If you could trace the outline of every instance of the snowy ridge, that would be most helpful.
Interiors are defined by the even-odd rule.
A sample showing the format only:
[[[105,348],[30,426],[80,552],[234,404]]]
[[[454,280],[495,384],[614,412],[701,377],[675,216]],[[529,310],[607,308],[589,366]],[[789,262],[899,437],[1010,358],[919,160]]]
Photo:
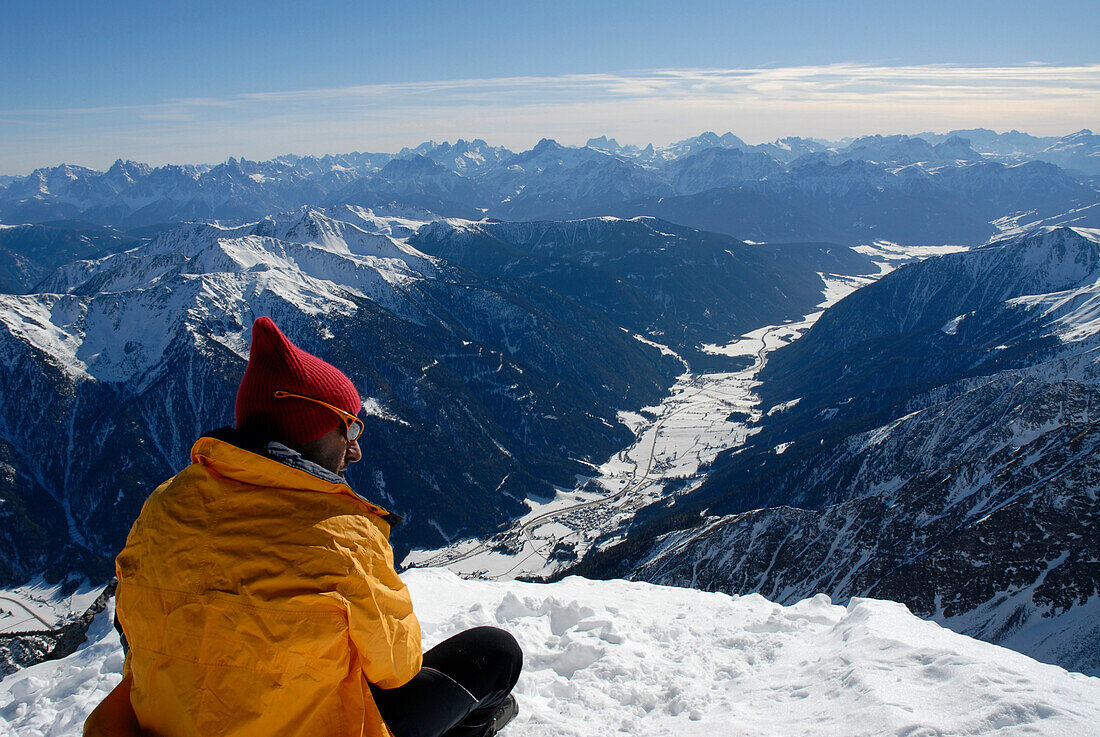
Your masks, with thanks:
[[[841,350],[871,336],[905,332],[930,323],[941,329],[950,321],[980,308],[1002,309],[1021,296],[1042,295],[1077,289],[1100,289],[1100,236],[1095,229],[1059,227],[1044,227],[980,247],[926,261],[920,269],[874,285],[867,294],[890,304],[887,308],[854,320],[844,311],[833,311],[824,317],[819,327],[831,330],[831,350]],[[838,321],[847,321],[843,331],[832,330]],[[968,322],[964,319],[954,325],[956,332]],[[952,305],[963,310],[950,312]]]
[[[1085,677],[955,633],[914,617],[900,604],[859,598],[841,608],[822,595],[788,606],[778,606],[757,595],[738,597],[636,583],[570,578],[555,584],[498,583],[461,580],[446,571],[427,569],[405,573],[428,647],[469,626],[500,626],[515,634],[525,652],[525,667],[516,691],[521,713],[505,734],[526,737],[601,737],[612,734],[683,735],[826,736],[937,735],[941,737],[1093,734],[1100,719],[1100,679]],[[112,606],[94,621],[84,648],[63,661],[42,663],[0,681],[0,734],[78,736],[85,716],[119,680],[123,654],[111,625]]]
[[[223,326],[208,335],[224,344],[242,345],[242,333],[258,296],[285,300],[307,314],[320,315],[334,311],[353,312],[356,307],[347,296],[366,297],[393,313],[417,323],[424,318],[403,294],[407,284],[437,275],[434,259],[384,235],[369,233],[354,224],[335,220],[315,210],[308,209],[290,216],[270,217],[256,223],[232,227],[215,224],[192,224],[169,231],[147,245],[94,261],[75,262],[61,269],[41,285],[38,295],[0,295],[0,321],[12,332],[44,352],[73,376],[112,382],[131,380],[155,369],[176,333],[160,329],[165,325],[180,327],[180,317]],[[226,332],[227,322],[236,326]]]

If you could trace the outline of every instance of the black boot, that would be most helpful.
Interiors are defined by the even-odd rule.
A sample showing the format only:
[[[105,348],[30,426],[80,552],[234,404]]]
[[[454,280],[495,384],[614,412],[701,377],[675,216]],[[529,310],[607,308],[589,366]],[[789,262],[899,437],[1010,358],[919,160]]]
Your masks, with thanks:
[[[492,719],[483,737],[492,737],[501,731],[518,713],[518,703],[513,695],[510,692],[494,714]]]

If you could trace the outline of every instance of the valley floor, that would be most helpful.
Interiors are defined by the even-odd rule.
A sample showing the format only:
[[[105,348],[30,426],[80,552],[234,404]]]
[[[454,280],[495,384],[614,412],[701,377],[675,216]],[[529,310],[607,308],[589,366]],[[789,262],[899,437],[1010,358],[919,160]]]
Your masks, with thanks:
[[[402,562],[407,567],[443,566],[463,576],[502,580],[523,577],[544,577],[563,570],[582,558],[593,546],[604,547],[619,541],[618,532],[645,506],[688,492],[703,481],[706,466],[722,451],[740,446],[754,432],[753,423],[764,412],[782,411],[783,407],[761,408],[754,390],[769,353],[803,336],[830,305],[902,264],[940,254],[966,249],[952,246],[904,246],[880,242],[856,248],[879,263],[880,274],[864,277],[821,273],[825,285],[819,309],[798,321],[762,327],[723,345],[704,346],[708,352],[751,360],[751,365],[737,372],[693,374],[688,365],[661,405],[644,409],[639,413],[621,413],[620,419],[634,431],[635,442],[600,465],[592,477],[578,477],[575,489],[559,488],[553,500],[526,500],[531,511],[487,540],[462,540],[438,550],[413,550]]]
[[[49,584],[40,578],[26,584],[8,589],[0,589],[0,634],[54,629],[78,617],[85,612],[103,590],[103,586],[91,587],[85,583],[70,593],[63,593],[60,585]]]

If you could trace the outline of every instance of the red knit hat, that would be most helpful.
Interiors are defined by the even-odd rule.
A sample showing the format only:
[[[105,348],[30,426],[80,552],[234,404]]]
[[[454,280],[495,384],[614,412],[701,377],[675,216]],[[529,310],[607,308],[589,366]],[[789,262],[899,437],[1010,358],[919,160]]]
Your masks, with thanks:
[[[259,317],[253,324],[249,361],[237,394],[235,406],[236,427],[276,435],[279,439],[292,444],[307,443],[320,437],[342,423],[336,412],[315,403],[293,398],[275,398],[274,393],[279,390],[320,400],[356,415],[361,409],[360,397],[351,380],[337,368],[295,346],[268,317]]]

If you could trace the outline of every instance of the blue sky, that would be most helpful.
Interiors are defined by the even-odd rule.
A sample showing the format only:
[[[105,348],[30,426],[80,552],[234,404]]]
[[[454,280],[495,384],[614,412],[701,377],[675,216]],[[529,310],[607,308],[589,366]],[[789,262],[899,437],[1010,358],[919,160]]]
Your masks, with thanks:
[[[64,161],[102,168],[118,157],[161,163],[216,162],[233,155],[264,159],[280,153],[327,153],[355,150],[393,151],[423,140],[479,137],[520,150],[546,136],[573,145],[600,134],[637,144],[670,142],[707,130],[732,131],[753,143],[788,135],[833,137],[982,126],[1047,134],[1067,133],[1100,121],[1100,55],[1095,38],[1100,26],[1100,3],[1092,2],[732,2],[392,2],[84,2],[10,3],[0,24],[0,173],[18,173]]]

